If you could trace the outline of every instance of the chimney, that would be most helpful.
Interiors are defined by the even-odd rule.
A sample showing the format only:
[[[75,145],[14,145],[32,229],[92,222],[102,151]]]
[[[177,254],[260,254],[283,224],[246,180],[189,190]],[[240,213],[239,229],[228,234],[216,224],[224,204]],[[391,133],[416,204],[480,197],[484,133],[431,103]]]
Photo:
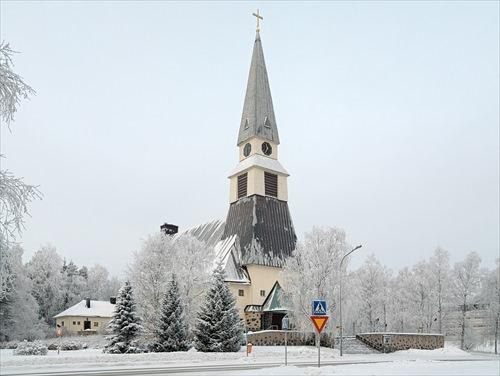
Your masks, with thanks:
[[[172,236],[173,235],[177,233],[178,233],[178,226],[177,226],[173,224],[164,223],[164,224],[160,226],[161,231],[166,235]]]
[[[110,303],[114,305],[115,303],[116,305],[116,297],[110,297],[109,302],[110,300]]]
[[[86,308],[90,308],[90,298],[87,297],[86,300]]]

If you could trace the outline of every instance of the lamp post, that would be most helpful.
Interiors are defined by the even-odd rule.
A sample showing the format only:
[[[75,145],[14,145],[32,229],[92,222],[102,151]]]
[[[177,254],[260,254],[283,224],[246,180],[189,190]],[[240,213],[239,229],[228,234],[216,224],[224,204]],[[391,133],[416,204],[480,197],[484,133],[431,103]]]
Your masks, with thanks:
[[[340,356],[344,355],[343,354],[343,331],[342,310],[342,266],[345,259],[352,253],[358,249],[362,247],[362,245],[359,245],[353,249],[342,257],[340,264],[339,271],[340,280],[339,283],[339,305],[340,327]]]

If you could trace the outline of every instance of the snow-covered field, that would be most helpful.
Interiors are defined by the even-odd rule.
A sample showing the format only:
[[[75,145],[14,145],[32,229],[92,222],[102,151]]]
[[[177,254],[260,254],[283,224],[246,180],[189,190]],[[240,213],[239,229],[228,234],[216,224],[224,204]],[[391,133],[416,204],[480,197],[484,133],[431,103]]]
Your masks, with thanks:
[[[271,347],[263,346],[255,346],[252,354],[248,358],[243,348],[239,353],[203,353],[192,350],[185,352],[116,355],[112,354],[103,354],[101,349],[91,349],[61,352],[58,356],[57,351],[49,351],[48,356],[14,356],[12,350],[0,350],[1,375],[28,372],[64,371],[90,369],[115,369],[183,366],[264,364],[269,363],[269,367],[262,370],[234,371],[224,374],[259,375],[330,375],[334,374],[361,375],[399,375],[403,374],[414,375],[499,375],[498,363],[500,358],[489,355],[472,355],[453,347],[434,350],[413,350],[401,351],[389,354],[346,354],[341,359],[337,349],[321,348],[321,358],[323,362],[343,363],[348,361],[357,362],[384,362],[380,363],[326,366],[319,370],[314,367],[296,367],[292,365],[297,362],[315,362],[317,358],[317,348],[304,346],[288,347],[288,355],[289,367],[275,367],[284,361],[284,347],[278,346]]]

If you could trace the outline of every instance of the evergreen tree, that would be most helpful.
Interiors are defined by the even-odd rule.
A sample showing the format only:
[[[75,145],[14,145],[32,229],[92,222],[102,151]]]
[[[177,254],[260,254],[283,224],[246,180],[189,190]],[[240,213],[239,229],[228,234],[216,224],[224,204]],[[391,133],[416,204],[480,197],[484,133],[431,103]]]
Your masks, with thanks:
[[[235,306],[235,299],[229,289],[225,281],[225,274],[220,264],[214,271],[210,288],[205,298],[205,301],[198,314],[195,330],[195,346],[197,350],[204,352],[236,352],[240,350],[241,346],[243,331],[242,323],[238,312]]]
[[[177,351],[187,351],[189,347],[187,328],[185,320],[184,310],[179,291],[179,287],[174,273],[172,275],[171,281],[169,283],[167,292],[162,303],[160,323],[159,324],[158,337],[160,348],[164,351],[168,352]]]
[[[127,281],[124,286],[120,289],[117,301],[114,315],[108,327],[112,335],[108,338],[109,342],[104,351],[111,353],[131,353],[135,352],[135,348],[130,343],[137,337],[142,328],[140,317],[136,313],[136,308],[132,293],[132,287],[128,281]]]

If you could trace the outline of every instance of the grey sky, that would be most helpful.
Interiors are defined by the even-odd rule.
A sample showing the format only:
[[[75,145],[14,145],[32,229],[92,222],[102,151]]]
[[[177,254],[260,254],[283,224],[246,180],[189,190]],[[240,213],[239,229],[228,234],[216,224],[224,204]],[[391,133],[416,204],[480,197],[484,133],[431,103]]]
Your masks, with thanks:
[[[23,103],[10,134],[2,129],[3,166],[41,187],[45,200],[35,203],[22,240],[28,256],[43,243],[53,243],[62,255],[80,264],[100,263],[119,274],[145,236],[167,220],[184,228],[215,218],[224,218],[228,207],[228,173],[237,162],[236,142],[255,30],[255,20],[250,14],[259,6],[264,17],[261,34],[281,141],[279,159],[291,175],[289,182],[289,206],[299,236],[316,224],[344,227],[352,244],[363,243],[364,250],[354,262],[355,267],[371,252],[391,268],[406,266],[430,255],[438,244],[450,251],[453,263],[475,249],[489,266],[499,254],[499,2],[352,2],[289,3],[59,2],[1,2],[1,38],[23,53],[15,57],[16,69],[38,92],[32,100]]]

